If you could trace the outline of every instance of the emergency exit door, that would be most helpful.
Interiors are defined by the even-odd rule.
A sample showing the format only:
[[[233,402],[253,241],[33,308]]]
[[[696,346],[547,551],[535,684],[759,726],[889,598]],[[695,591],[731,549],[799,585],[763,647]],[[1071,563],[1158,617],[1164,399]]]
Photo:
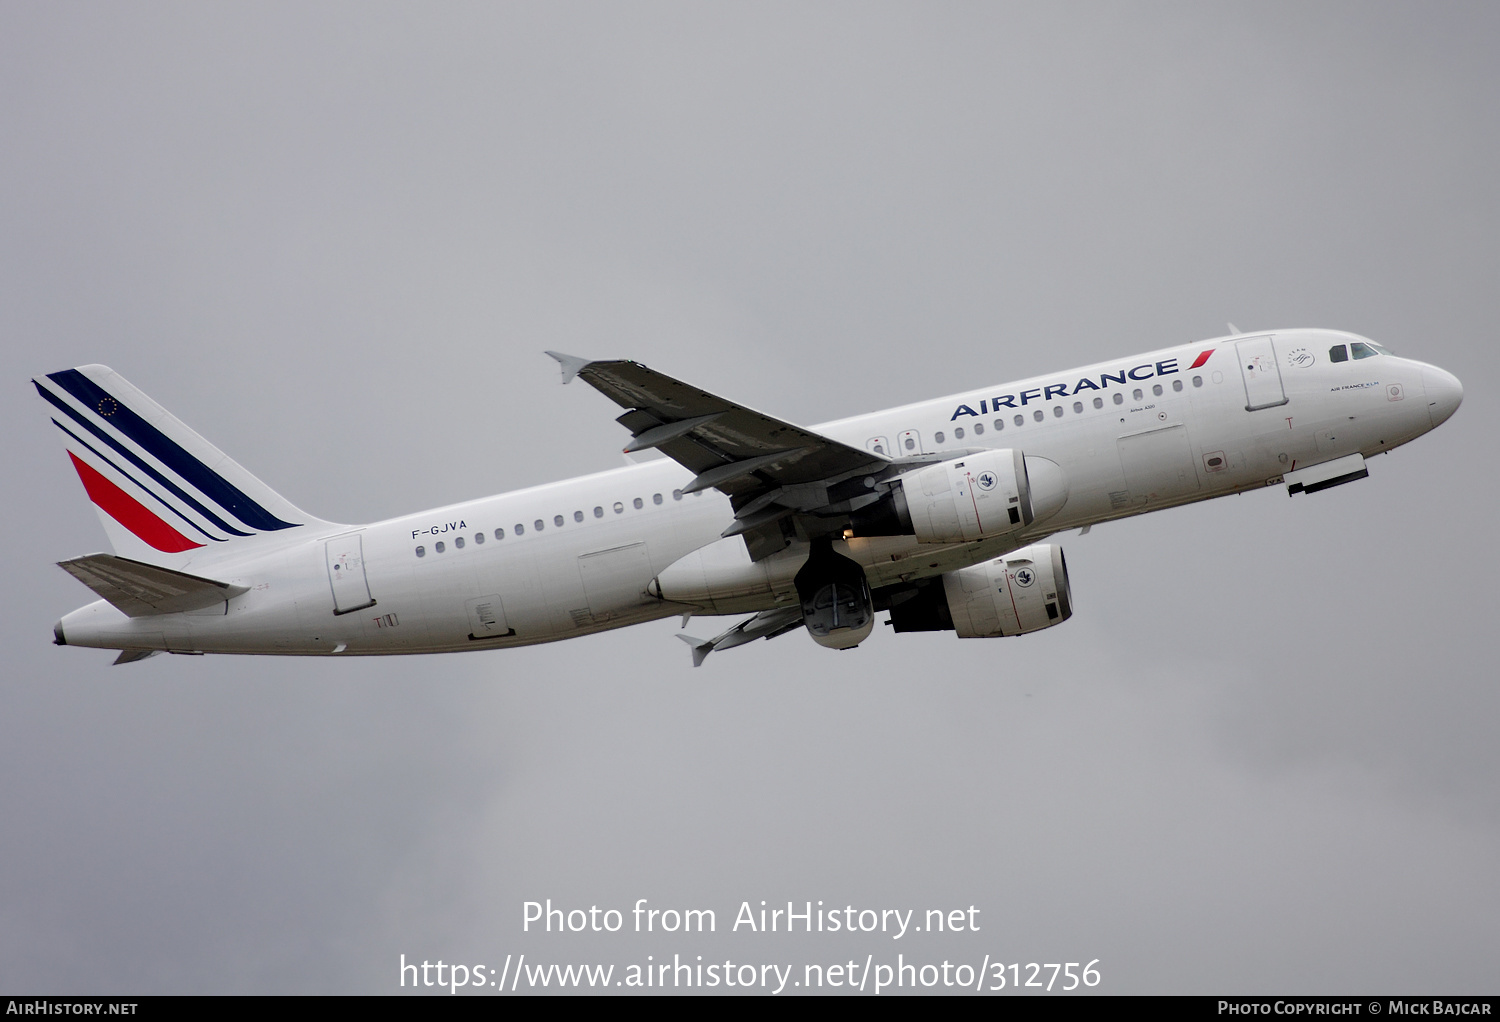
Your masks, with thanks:
[[[362,537],[358,532],[328,540],[325,545],[328,572],[334,601],[334,615],[341,615],[373,606],[376,602],[369,589],[362,550]]]

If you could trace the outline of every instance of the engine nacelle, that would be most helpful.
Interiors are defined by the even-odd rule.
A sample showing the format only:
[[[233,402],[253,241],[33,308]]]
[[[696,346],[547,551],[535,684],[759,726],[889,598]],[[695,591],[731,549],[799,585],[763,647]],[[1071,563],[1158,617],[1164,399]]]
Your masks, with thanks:
[[[1022,635],[1067,621],[1072,614],[1070,587],[1062,548],[1051,544],[1039,544],[1020,549],[990,562],[945,574],[920,586],[916,593],[903,600],[893,600],[890,611],[894,631],[955,630],[960,638]]]
[[[967,455],[901,476],[892,492],[898,518],[909,527],[920,543],[959,543],[1012,534],[1058,511],[1066,500],[1069,491],[1061,468],[1047,459],[1024,456],[1020,450],[1002,449]]]

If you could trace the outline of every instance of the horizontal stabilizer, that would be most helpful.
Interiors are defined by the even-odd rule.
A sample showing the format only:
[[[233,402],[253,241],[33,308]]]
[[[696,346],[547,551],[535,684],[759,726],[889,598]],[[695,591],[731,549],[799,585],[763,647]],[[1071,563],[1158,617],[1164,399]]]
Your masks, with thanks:
[[[59,562],[59,566],[129,617],[139,617],[201,609],[220,603],[247,592],[248,588],[188,574],[109,554],[98,553]]]

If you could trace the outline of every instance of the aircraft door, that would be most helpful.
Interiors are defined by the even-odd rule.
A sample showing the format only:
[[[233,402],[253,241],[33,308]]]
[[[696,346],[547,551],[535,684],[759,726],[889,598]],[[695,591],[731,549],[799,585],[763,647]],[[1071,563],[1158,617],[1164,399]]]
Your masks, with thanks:
[[[896,457],[914,456],[922,453],[922,446],[919,432],[915,430],[906,430],[898,434]]]
[[[1272,336],[1266,336],[1235,342],[1247,398],[1246,411],[1253,411],[1283,405],[1289,402],[1284,390]]]
[[[362,550],[362,536],[357,532],[327,540],[325,545],[327,565],[334,603],[334,615],[341,615],[376,605],[376,601],[369,590]]]
[[[889,457],[894,455],[886,436],[879,436],[867,439],[866,444],[867,449],[875,453]]]

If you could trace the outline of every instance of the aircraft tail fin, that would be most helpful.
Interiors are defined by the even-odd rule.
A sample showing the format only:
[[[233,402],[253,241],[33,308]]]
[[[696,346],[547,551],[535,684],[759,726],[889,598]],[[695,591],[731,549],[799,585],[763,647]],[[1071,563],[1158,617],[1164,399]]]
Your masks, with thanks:
[[[89,365],[48,374],[31,381],[49,406],[52,421],[117,554],[150,564],[177,566],[303,527],[327,525],[289,502],[108,367]]]

